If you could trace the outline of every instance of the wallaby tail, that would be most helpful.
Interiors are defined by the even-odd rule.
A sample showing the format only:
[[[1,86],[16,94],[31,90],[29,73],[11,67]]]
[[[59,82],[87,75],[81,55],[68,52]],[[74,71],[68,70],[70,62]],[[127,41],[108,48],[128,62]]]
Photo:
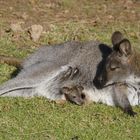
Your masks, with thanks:
[[[17,68],[22,68],[22,64],[23,60],[19,58],[10,57],[8,56],[0,55],[0,63],[3,64],[5,63],[9,65],[15,66]]]

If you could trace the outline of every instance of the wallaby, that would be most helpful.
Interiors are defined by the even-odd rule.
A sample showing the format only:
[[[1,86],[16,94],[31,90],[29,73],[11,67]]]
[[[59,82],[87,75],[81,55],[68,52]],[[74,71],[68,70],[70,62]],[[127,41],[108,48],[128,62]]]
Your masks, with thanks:
[[[23,68],[15,78],[9,81],[0,87],[0,94],[4,94],[5,92],[5,96],[11,94],[11,96],[14,96],[14,92],[7,93],[10,91],[17,88],[27,87],[34,87],[40,95],[45,96],[45,94],[53,94],[54,96],[58,94],[59,90],[57,90],[61,87],[62,87],[59,81],[55,80],[62,71],[64,71],[63,66],[66,68],[70,66],[73,68],[77,67],[79,71],[78,75],[77,76],[73,78],[75,85],[86,85],[90,87],[94,86],[91,84],[95,76],[97,71],[99,73],[103,70],[98,67],[99,63],[101,68],[103,64],[102,61],[104,61],[108,55],[112,50],[111,48],[96,41],[91,41],[82,43],[80,42],[76,42],[72,41],[74,42],[68,42],[63,44],[52,46],[48,46],[40,48],[39,50],[27,58],[23,63]],[[17,95],[17,91],[15,91],[15,95]],[[48,85],[50,89],[47,89]],[[34,95],[36,95],[36,92],[34,92]],[[52,82],[47,82],[50,80]],[[51,84],[52,88],[50,88]]]
[[[56,45],[52,47],[45,47],[41,48],[36,52],[27,58],[23,63],[23,68],[16,78],[10,81],[4,86],[0,86],[0,94],[4,94],[4,93],[13,95],[16,93],[9,93],[13,88],[24,87],[24,86],[35,87],[34,95],[38,94],[39,95],[46,96],[50,98],[49,96],[57,96],[60,88],[64,85],[56,78],[59,79],[59,75],[62,71],[61,67],[63,66],[67,67],[71,66],[73,68],[77,67],[79,71],[77,75],[73,77],[72,82],[76,85],[82,85],[84,88],[84,93],[91,98],[91,100],[98,102],[100,101],[109,105],[115,103],[112,96],[112,93],[114,85],[104,88],[103,87],[106,83],[123,82],[129,82],[130,76],[134,76],[134,70],[131,68],[130,61],[132,61],[133,55],[131,45],[128,39],[122,39],[122,34],[119,32],[115,32],[112,36],[113,48],[114,48],[113,52],[110,47],[99,42],[95,41],[86,42],[82,43],[78,42],[70,42],[59,45]],[[125,105],[131,104],[129,100],[124,100],[129,103],[120,102],[119,106],[123,108],[128,114],[133,115],[134,113],[131,108],[127,109],[126,108],[130,107]],[[119,100],[125,96],[116,96],[117,100]],[[111,104],[108,100],[112,99]],[[99,90],[99,87],[104,89]],[[111,96],[110,99],[106,96]],[[125,110],[131,110],[131,113],[128,111]],[[17,83],[14,86],[13,83]],[[127,98],[127,93],[125,97]],[[53,74],[51,74],[53,70]],[[109,92],[108,94],[105,92]]]
[[[104,61],[108,55],[112,50],[111,48],[97,41],[82,42],[78,42],[72,41],[73,42],[69,42],[57,45],[52,46],[48,46],[42,47],[41,48],[31,55],[24,61],[22,66],[23,68],[19,74],[21,76],[26,77],[34,75],[34,74],[37,71],[42,73],[43,69],[45,72],[51,70],[51,67],[53,67],[53,69],[60,68],[60,67],[65,65],[69,65],[73,67],[78,67],[79,71],[81,71],[81,72],[83,76],[80,78],[85,77],[89,82],[89,77],[92,81],[93,80],[96,74],[96,72],[101,73],[101,70],[103,63],[102,61]],[[49,69],[49,70],[46,69],[50,68]],[[86,82],[85,79],[84,82]],[[100,65],[98,64],[101,63]]]
[[[28,95],[28,93],[33,96],[38,94],[40,96],[44,96],[52,100],[55,100],[58,96],[56,95],[59,95],[60,89],[64,85],[58,80],[56,80],[60,72],[64,70],[61,69],[62,66],[71,66],[72,68],[77,67],[80,72],[77,76],[73,78],[73,83],[75,83],[75,85],[85,85],[85,84],[90,87],[96,73],[97,69],[100,71],[100,69],[96,67],[98,67],[98,63],[101,63],[100,67],[103,65],[102,60],[104,60],[111,51],[111,48],[100,43],[96,41],[92,41],[83,43],[77,42],[68,42],[61,45],[56,45],[52,47],[50,46],[45,47],[41,48],[36,52],[27,58],[24,63],[23,68],[15,78],[6,83],[2,86],[0,88],[0,94],[6,95],[17,96],[17,94],[20,96]],[[23,94],[19,94],[20,90],[16,90],[20,87],[21,90],[23,88],[28,90]],[[32,92],[27,88],[32,87],[36,90]],[[100,54],[98,57],[96,55],[97,52]],[[97,57],[97,59],[92,59],[96,56]],[[44,57],[41,56],[44,55]]]

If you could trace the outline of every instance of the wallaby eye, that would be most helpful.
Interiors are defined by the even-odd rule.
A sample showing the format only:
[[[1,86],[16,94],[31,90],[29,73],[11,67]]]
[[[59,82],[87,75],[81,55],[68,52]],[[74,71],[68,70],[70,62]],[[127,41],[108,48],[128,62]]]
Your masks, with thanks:
[[[76,96],[75,95],[72,96],[75,100]]]
[[[120,68],[118,67],[110,67],[111,72],[112,71],[114,71]]]
[[[110,70],[113,71],[117,70],[121,67],[120,66],[118,62],[114,62],[110,63]]]

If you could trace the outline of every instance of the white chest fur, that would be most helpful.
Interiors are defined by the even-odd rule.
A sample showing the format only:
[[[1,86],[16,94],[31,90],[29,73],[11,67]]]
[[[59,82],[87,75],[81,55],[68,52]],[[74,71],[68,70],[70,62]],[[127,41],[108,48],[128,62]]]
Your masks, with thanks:
[[[90,101],[97,102],[109,105],[109,106],[113,106],[116,105],[114,97],[115,97],[114,94],[112,86],[108,87],[107,87],[103,89],[99,90],[95,88],[94,90],[93,88],[87,89],[85,88],[84,92],[85,92],[87,96]],[[140,104],[140,99],[139,95],[138,90],[137,90],[131,86],[129,86],[128,89],[127,96],[129,101],[132,106],[134,106]]]
[[[67,72],[68,67],[66,66],[62,67],[61,68],[61,69],[53,71],[48,75],[46,79],[39,84],[35,89],[36,95],[39,96],[43,96],[51,100],[65,100],[65,96],[59,92],[60,88],[60,86],[61,74],[65,72],[66,70]]]
[[[60,84],[59,83],[61,73],[67,71],[68,67],[69,66],[65,66],[58,70],[53,72],[43,81],[36,87],[35,92],[36,92],[38,96],[43,96],[51,100],[57,100],[61,99],[65,100],[65,96],[59,93]],[[103,89],[99,90],[96,88],[90,87],[92,88],[84,87],[84,92],[86,95],[89,101],[96,102],[98,102],[112,106],[114,106],[115,105],[114,96],[113,97],[114,94],[112,86],[109,86]],[[126,82],[127,82],[133,85],[134,86],[128,86],[128,89],[127,96],[131,105],[134,106],[140,104],[140,98],[138,93],[139,85],[137,84],[140,80],[139,78],[135,78],[133,75],[129,77],[128,78]],[[134,87],[136,88],[133,88]]]

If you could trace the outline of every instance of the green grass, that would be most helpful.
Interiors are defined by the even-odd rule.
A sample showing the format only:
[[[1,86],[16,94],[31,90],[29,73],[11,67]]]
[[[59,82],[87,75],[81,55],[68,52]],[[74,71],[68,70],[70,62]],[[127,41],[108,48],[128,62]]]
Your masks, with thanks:
[[[28,140],[26,139],[35,140],[69,140],[74,137],[78,137],[81,140],[105,140],[103,139],[110,140],[116,139],[123,140],[135,140],[140,139],[140,133],[139,135],[140,127],[140,110],[137,106],[133,108],[139,113],[135,118],[130,117],[125,114],[119,109],[99,104],[94,104],[83,106],[78,106],[70,104],[60,105],[50,102],[43,98],[24,99],[20,98],[0,98],[0,140]],[[52,27],[51,31],[47,33],[47,35],[40,39],[43,45],[46,42],[51,41],[51,44],[63,42],[69,40],[82,40],[80,41],[96,39],[101,40],[106,43],[110,44],[110,38],[112,30],[116,30],[114,25],[112,29],[101,28],[101,29],[90,26],[87,28],[85,24],[80,24],[73,22],[75,23],[69,23],[62,25],[56,25]],[[9,39],[0,39],[1,49],[1,54],[6,54],[11,56],[15,56],[21,58],[25,57],[35,49],[20,48],[14,43]],[[15,68],[7,65],[0,65],[0,82],[2,83],[10,78],[10,74]],[[134,28],[133,32],[126,26],[125,28],[128,34],[131,38],[132,43],[137,46],[138,42],[134,39],[136,38],[131,37],[131,33],[135,32],[138,29]],[[119,29],[117,26],[116,29]]]
[[[101,139],[99,140],[108,139],[106,140],[115,139],[125,140],[140,139],[139,129],[140,131],[140,117],[139,115],[134,118],[130,117],[123,113],[120,109],[107,106],[100,104],[92,104],[83,106],[79,106],[73,105],[68,103],[63,105],[59,105],[52,102],[50,102],[43,98],[24,99],[20,98],[1,98],[0,101],[1,106],[0,107],[1,118],[0,119],[0,128],[2,128],[0,131],[0,138],[4,140],[12,140],[33,139],[40,140],[45,139],[52,140],[56,139],[57,140],[69,140],[72,138],[77,136],[80,140],[84,140]],[[133,108],[140,114],[138,107]]]
[[[43,98],[24,99],[22,98],[0,98],[0,140],[39,140],[69,140],[77,136],[81,140],[105,140],[103,139],[110,140],[116,139],[123,140],[135,140],[140,139],[140,133],[139,135],[140,127],[140,111],[139,107],[134,107],[134,110],[139,114],[134,118],[130,117],[123,113],[120,109],[100,104],[93,104],[82,106],[78,106],[68,103],[64,105],[58,105]],[[116,30],[114,25],[111,29],[102,28],[102,26],[100,30],[98,27],[94,28],[92,26],[86,27],[86,25],[81,23],[70,23],[65,24],[61,25],[56,24],[56,25],[52,27],[51,31],[47,33],[47,35],[40,39],[43,45],[46,42],[51,41],[51,44],[63,42],[69,40],[82,40],[80,41],[96,39],[101,40],[106,43],[111,44],[110,39],[111,34],[112,30]],[[5,54],[18,57],[23,58],[30,54],[34,49],[21,48],[19,47],[9,39],[0,39],[1,49],[1,54]],[[16,68],[6,65],[0,65],[0,81],[1,83],[9,79],[11,72]],[[128,35],[131,39],[132,43],[137,46],[138,42],[130,35],[137,30],[135,27],[133,31],[125,27],[127,31]],[[120,29],[117,26],[116,29]]]
[[[139,10],[138,3],[128,9],[123,9],[123,5],[121,0],[116,1],[115,3],[111,0],[106,1],[106,0],[101,1],[97,0],[92,1],[90,0],[81,0],[81,2],[72,0],[70,1],[67,0],[53,1],[49,3],[47,8],[44,2],[42,1],[37,2],[37,5],[34,5],[34,0],[30,3],[26,0],[28,6],[21,2],[16,3],[17,0],[12,2],[8,1],[5,2],[10,5],[5,7],[4,2],[0,5],[0,28],[0,55],[14,56],[20,58],[24,58],[32,52],[36,50],[39,45],[46,44],[56,44],[71,40],[78,40],[82,41],[91,40],[99,40],[110,45],[111,45],[110,37],[113,31],[118,30],[122,31],[131,41],[133,46],[139,50],[140,50],[140,26],[138,18],[132,16],[131,13],[133,9],[137,14]],[[135,118],[131,117],[125,114],[118,108],[108,106],[101,104],[97,104],[93,103],[88,105],[78,106],[68,103],[61,105],[51,102],[44,98],[34,98],[30,99],[18,98],[8,98],[4,97],[0,99],[0,140],[72,140],[72,138],[78,138],[78,140],[140,140],[140,110],[139,106],[133,108],[138,114]],[[33,42],[30,38],[26,28],[24,32],[17,34],[19,36],[15,39],[12,32],[4,32],[9,28],[11,21],[17,22],[23,20],[18,15],[23,12],[26,12],[29,17],[25,22],[27,27],[33,24],[44,24],[45,33],[43,34],[38,42]],[[16,69],[3,63],[0,67],[0,84],[10,79],[10,74]],[[8,7],[12,7],[15,14],[9,13],[7,9]],[[108,18],[109,15],[113,15],[116,18],[113,20]],[[120,19],[120,11],[122,16]],[[97,20],[97,24],[93,22]],[[108,11],[105,12],[106,7]],[[46,13],[42,13],[46,10]]]
[[[94,104],[82,106],[78,106],[68,103],[64,105],[58,105],[43,98],[24,99],[22,98],[0,98],[0,140],[28,140],[26,139],[35,140],[69,140],[74,137],[78,137],[81,140],[105,140],[103,139],[110,140],[116,139],[123,140],[135,140],[140,139],[140,133],[139,135],[140,127],[140,111],[139,107],[134,107],[134,110],[139,114],[134,118],[130,117],[123,113],[120,109],[100,104]],[[110,44],[110,37],[112,32],[115,28],[109,30],[101,28],[94,28],[90,26],[87,29],[84,24],[69,23],[62,25],[55,25],[50,33],[41,39],[42,43],[46,42],[51,39],[51,45],[55,42],[58,43],[69,40],[74,40],[75,36],[77,37],[76,40],[82,40],[80,41],[95,39],[101,40],[106,43]],[[1,48],[1,54],[6,54],[18,57],[23,58],[29,54],[29,53],[35,49],[31,49],[29,50],[25,48],[18,48],[14,43],[9,40],[2,39],[0,40]],[[0,79],[1,83],[9,79],[10,78],[10,74],[15,68],[7,65],[0,65]],[[131,36],[131,40],[133,44],[137,45],[139,43]],[[130,28],[125,28],[128,32],[128,37],[131,32]],[[137,29],[135,27],[133,31],[134,33]]]

